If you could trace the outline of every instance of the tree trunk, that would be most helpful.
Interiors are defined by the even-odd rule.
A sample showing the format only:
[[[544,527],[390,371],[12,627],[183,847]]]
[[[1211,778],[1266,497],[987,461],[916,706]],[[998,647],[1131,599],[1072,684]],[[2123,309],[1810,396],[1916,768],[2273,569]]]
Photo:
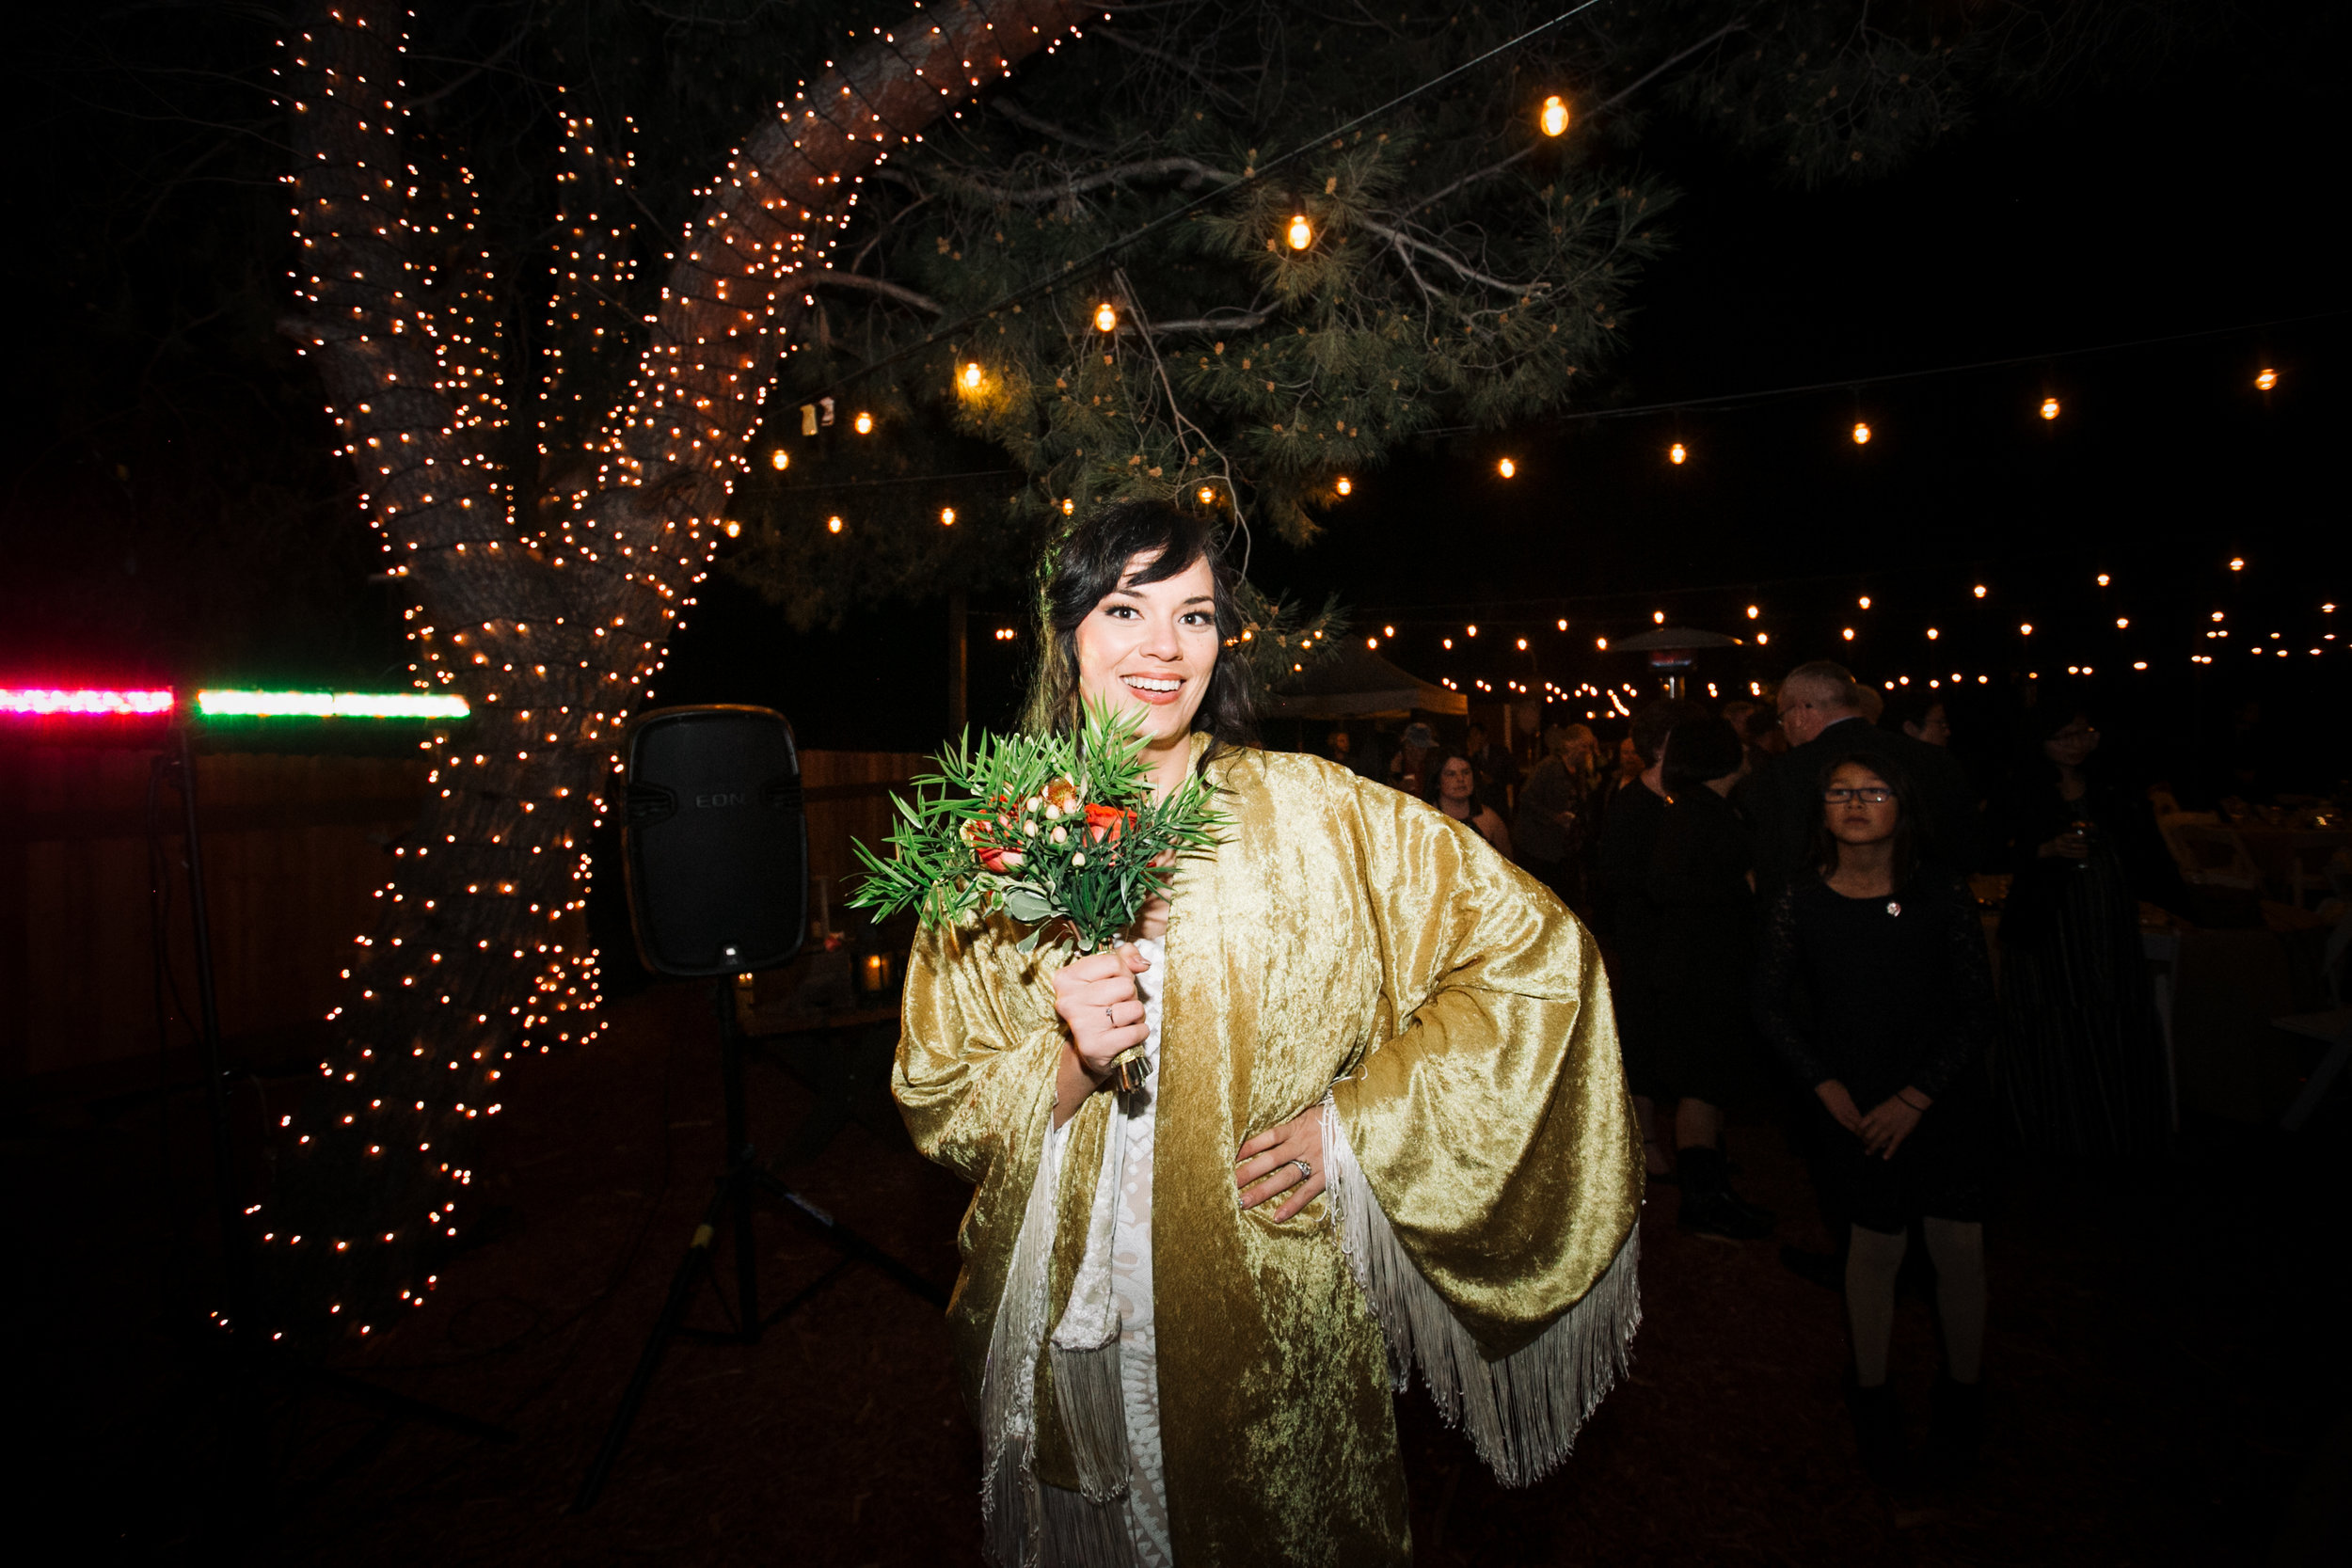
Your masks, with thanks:
[[[300,1113],[287,1119],[275,1193],[255,1220],[276,1290],[259,1326],[270,1333],[371,1332],[431,1285],[431,1254],[468,1221],[472,1133],[502,1106],[513,1057],[596,1033],[595,954],[585,946],[586,843],[621,731],[709,563],[776,359],[803,308],[799,275],[825,270],[863,171],[1027,55],[1074,35],[1080,8],[1064,0],[969,1],[925,9],[810,84],[780,116],[756,127],[717,180],[672,265],[629,396],[578,450],[542,464],[560,493],[498,470],[486,449],[491,420],[464,326],[466,292],[431,281],[442,244],[410,210],[419,191],[402,144],[399,11],[363,6],[314,9],[288,50],[296,226],[308,276],[297,316],[283,325],[316,366],[365,490],[363,507],[417,602],[410,614],[420,684],[466,697],[474,717],[434,741],[433,785],[369,933],[356,938],[339,1045]]]

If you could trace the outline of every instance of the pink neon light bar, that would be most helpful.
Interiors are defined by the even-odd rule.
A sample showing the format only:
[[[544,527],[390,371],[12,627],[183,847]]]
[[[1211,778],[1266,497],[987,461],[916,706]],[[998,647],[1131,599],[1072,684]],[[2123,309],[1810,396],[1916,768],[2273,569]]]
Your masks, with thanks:
[[[174,706],[174,693],[167,689],[16,689],[0,687],[0,715],[14,717],[81,716],[139,717],[168,713]]]

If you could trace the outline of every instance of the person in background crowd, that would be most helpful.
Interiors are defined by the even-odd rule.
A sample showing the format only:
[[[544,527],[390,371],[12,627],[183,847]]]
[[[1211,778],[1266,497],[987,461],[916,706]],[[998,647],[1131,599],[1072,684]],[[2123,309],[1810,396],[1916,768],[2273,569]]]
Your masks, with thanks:
[[[1885,709],[1885,698],[1880,690],[1864,683],[1857,682],[1855,689],[1856,705],[1864,719],[1873,725],[1878,724]]]
[[[1588,910],[1584,863],[1599,788],[1598,744],[1589,726],[1579,724],[1551,726],[1543,733],[1547,754],[1521,784],[1513,821],[1513,837],[1521,865],[1546,883],[1567,906],[1581,913]]]
[[[1781,728],[1792,748],[1754,780],[1741,798],[1756,832],[1758,892],[1770,899],[1806,872],[1809,847],[1819,814],[1818,777],[1831,754],[1858,751],[1887,757],[1916,780],[1920,800],[1918,829],[1928,856],[1962,872],[1973,867],[1978,836],[1974,789],[1948,752],[1891,731],[1875,728],[1866,717],[1863,692],[1844,668],[1827,660],[1800,665],[1782,682],[1777,704]]]
[[[1400,747],[1389,766],[1389,783],[1407,794],[1423,795],[1428,782],[1428,770],[1434,765],[1438,744],[1431,725],[1417,721],[1405,730]]]
[[[1931,1450],[1947,1470],[1963,1474],[1973,1465],[1981,1429],[1980,1370],[1985,1304],[1982,1230],[1986,1186],[1985,1058],[1994,1034],[1994,999],[1981,927],[1966,883],[1920,859],[1915,785],[1899,765],[1872,751],[1829,758],[1818,787],[1817,837],[1807,868],[1772,906],[1756,978],[1757,1019],[1788,1069],[1812,1092],[1822,1136],[1838,1150],[1833,1165],[1850,1224],[1844,1281],[1852,1351],[1851,1406],[1863,1464],[1882,1482],[1894,1478],[1901,1458],[1901,1421],[1886,1374],[1898,1278],[1912,1222],[1920,1222],[1933,1267],[1945,1361],[1932,1405]]]
[[[1521,775],[1519,765],[1507,748],[1492,744],[1483,724],[1472,722],[1468,726],[1466,752],[1476,773],[1479,798],[1498,812],[1510,811]]]
[[[1678,1224],[1686,1229],[1741,1242],[1769,1236],[1774,1216],[1740,1199],[1732,1189],[1722,1142],[1723,1106],[1747,1099],[1763,1086],[1747,979],[1755,967],[1756,916],[1748,828],[1727,798],[1745,768],[1745,750],[1734,727],[1719,718],[1679,721],[1663,743],[1661,775],[1666,799],[1645,878],[1650,940],[1626,961],[1627,991],[1639,993],[1643,1031],[1625,1035],[1630,1087],[1658,1106],[1672,1101],[1675,1165],[1680,1195]]]
[[[1327,754],[1331,761],[1352,772],[1357,771],[1352,735],[1344,726],[1335,726],[1328,736]]]
[[[2003,965],[2000,1092],[2006,1114],[2026,1148],[2077,1162],[2127,1160],[2158,1152],[2168,1140],[2169,1113],[2163,1052],[2138,927],[2138,900],[2181,903],[2178,879],[2143,800],[2090,769],[2100,733],[2077,705],[2058,700],[2034,712],[2020,765],[1995,805],[1998,847],[2012,877],[1999,928]]]
[[[1708,717],[1702,705],[1685,701],[1660,698],[1635,713],[1627,742],[1642,764],[1642,770],[1611,795],[1597,847],[1593,911],[1613,974],[1641,973],[1655,932],[1645,883],[1665,807],[1661,754],[1666,737],[1679,722]],[[1645,1047],[1641,1043],[1652,1026],[1639,989],[1620,986],[1616,997],[1620,1040],[1631,1064]],[[1634,1086],[1636,1113],[1645,1142],[1645,1164],[1652,1180],[1672,1180],[1673,1166],[1655,1127],[1655,1106],[1639,1083]]]
[[[1610,794],[1639,780],[1648,765],[1629,733],[1618,744],[1615,754],[1615,773],[1610,786]]]
[[[1885,728],[1899,731],[1912,739],[1939,748],[1948,748],[1953,736],[1947,703],[1940,694],[1932,690],[1906,689],[1898,691],[1887,705],[1882,722]]]
[[[1510,834],[1501,816],[1482,797],[1476,783],[1474,768],[1465,753],[1448,750],[1436,753],[1437,760],[1428,769],[1430,783],[1423,798],[1448,816],[1470,827],[1508,861],[1514,858]]]

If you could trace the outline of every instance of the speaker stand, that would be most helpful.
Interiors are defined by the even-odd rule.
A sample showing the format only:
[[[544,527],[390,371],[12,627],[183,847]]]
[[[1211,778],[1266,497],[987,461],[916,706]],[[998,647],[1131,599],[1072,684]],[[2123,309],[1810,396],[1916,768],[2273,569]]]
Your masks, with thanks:
[[[731,979],[722,977],[714,986],[714,1008],[720,1021],[727,1158],[715,1189],[671,1282],[669,1291],[596,1456],[568,1511],[580,1514],[595,1505],[673,1338],[755,1345],[767,1327],[797,1311],[855,1262],[867,1262],[915,1298],[945,1310],[948,1293],[797,1192],[760,1163],[750,1138],[744,1080],[747,1045],[738,1023]],[[755,1202],[762,1196],[778,1201],[787,1212],[812,1227],[843,1255],[838,1262],[763,1318],[759,1305],[753,1227]],[[692,1329],[681,1322],[698,1283],[711,1270],[718,1227],[732,1223],[738,1327],[733,1332]]]

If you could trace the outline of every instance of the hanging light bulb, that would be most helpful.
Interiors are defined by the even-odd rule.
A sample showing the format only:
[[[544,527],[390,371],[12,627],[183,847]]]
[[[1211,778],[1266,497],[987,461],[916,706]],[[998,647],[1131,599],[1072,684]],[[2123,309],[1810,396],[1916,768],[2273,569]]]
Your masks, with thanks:
[[[1343,475],[1336,479],[1334,486],[1336,493],[1343,498],[1351,495],[1353,487],[1351,479]]]
[[[731,519],[725,522],[723,530],[727,537],[732,538],[739,537],[741,531],[740,521]]]
[[[833,515],[827,519],[827,528],[829,532],[836,535],[843,531],[844,524],[842,517],[838,515]]]
[[[1515,461],[1509,457],[1504,457],[1498,462],[1498,473],[1506,480],[1514,477],[1517,471]]]
[[[1074,513],[1074,499],[1065,498],[1060,504],[1060,509],[1064,515],[1069,515]]]
[[[1313,230],[1307,217],[1301,214],[1294,215],[1287,228],[1287,239],[1292,249],[1303,251],[1311,246],[1313,240]]]
[[[2109,585],[2111,580],[2110,575],[2106,573],[2099,573],[2096,578],[2098,586],[2104,588]]]
[[[1570,112],[1563,98],[1556,94],[1546,97],[1539,117],[1540,127],[1547,136],[1556,137],[1564,134],[1570,121]]]
[[[1565,618],[1560,618],[1556,623],[1557,629],[1562,632],[1565,632],[1568,628],[1569,622]]]
[[[874,421],[869,412],[861,411],[855,416],[853,426],[856,432],[861,435],[870,434]]]
[[[2039,414],[2046,421],[2053,421],[2058,418],[2061,408],[2060,401],[2055,396],[2046,397],[2040,405]]]
[[[1745,611],[1747,618],[1754,620],[1760,617],[1760,606],[1753,604],[1747,606]]]
[[[1382,635],[1392,639],[1397,635],[1394,626],[1384,626],[1382,629]]]
[[[1871,428],[1867,422],[1858,421],[1852,426],[1851,438],[1856,445],[1867,445],[1872,437]]]
[[[1688,451],[1683,442],[1676,441],[1670,447],[1668,456],[1670,463],[1678,466],[1683,464],[1687,461]]]
[[[1197,497],[1200,503],[1205,506],[1215,504],[1216,493],[1212,486],[1204,484],[1198,488]]]
[[[1661,610],[1653,610],[1653,624],[1662,626],[1665,621],[1665,613]]]
[[[1931,626],[1926,629],[1925,635],[1929,641],[1938,640],[1940,636],[1939,628]]]
[[[976,390],[980,387],[982,379],[982,371],[980,365],[976,361],[966,363],[961,373],[961,383],[966,390]]]
[[[1516,645],[1518,651],[1525,651],[1528,647],[1528,640],[1522,637],[1517,640]]]
[[[943,526],[952,527],[956,521],[957,515],[955,509],[951,507],[942,508],[940,515],[940,521]]]
[[[2272,368],[2266,367],[2262,369],[2254,379],[2254,384],[2258,388],[2266,392],[2274,388],[2279,379],[2277,372]]]
[[[1987,594],[1988,589],[1985,585],[1979,584],[1972,588],[1973,596],[1979,599],[1984,598]]]
[[[1475,624],[1470,624],[1466,627],[1468,637],[1474,638],[1479,635],[1478,628]]]
[[[2233,572],[2243,571],[2245,565],[2244,558],[2233,558],[2229,564],[2230,569]]]
[[[1867,610],[1871,608],[1872,600],[1867,594],[1858,597],[1857,603],[1859,608]]]
[[[1113,305],[1107,301],[1098,304],[1093,315],[1093,325],[1099,332],[1109,333],[1116,329],[1118,323],[1118,314]]]
[[[770,458],[771,467],[777,471],[785,471],[788,467],[789,457],[787,452],[780,448],[772,451]]]

